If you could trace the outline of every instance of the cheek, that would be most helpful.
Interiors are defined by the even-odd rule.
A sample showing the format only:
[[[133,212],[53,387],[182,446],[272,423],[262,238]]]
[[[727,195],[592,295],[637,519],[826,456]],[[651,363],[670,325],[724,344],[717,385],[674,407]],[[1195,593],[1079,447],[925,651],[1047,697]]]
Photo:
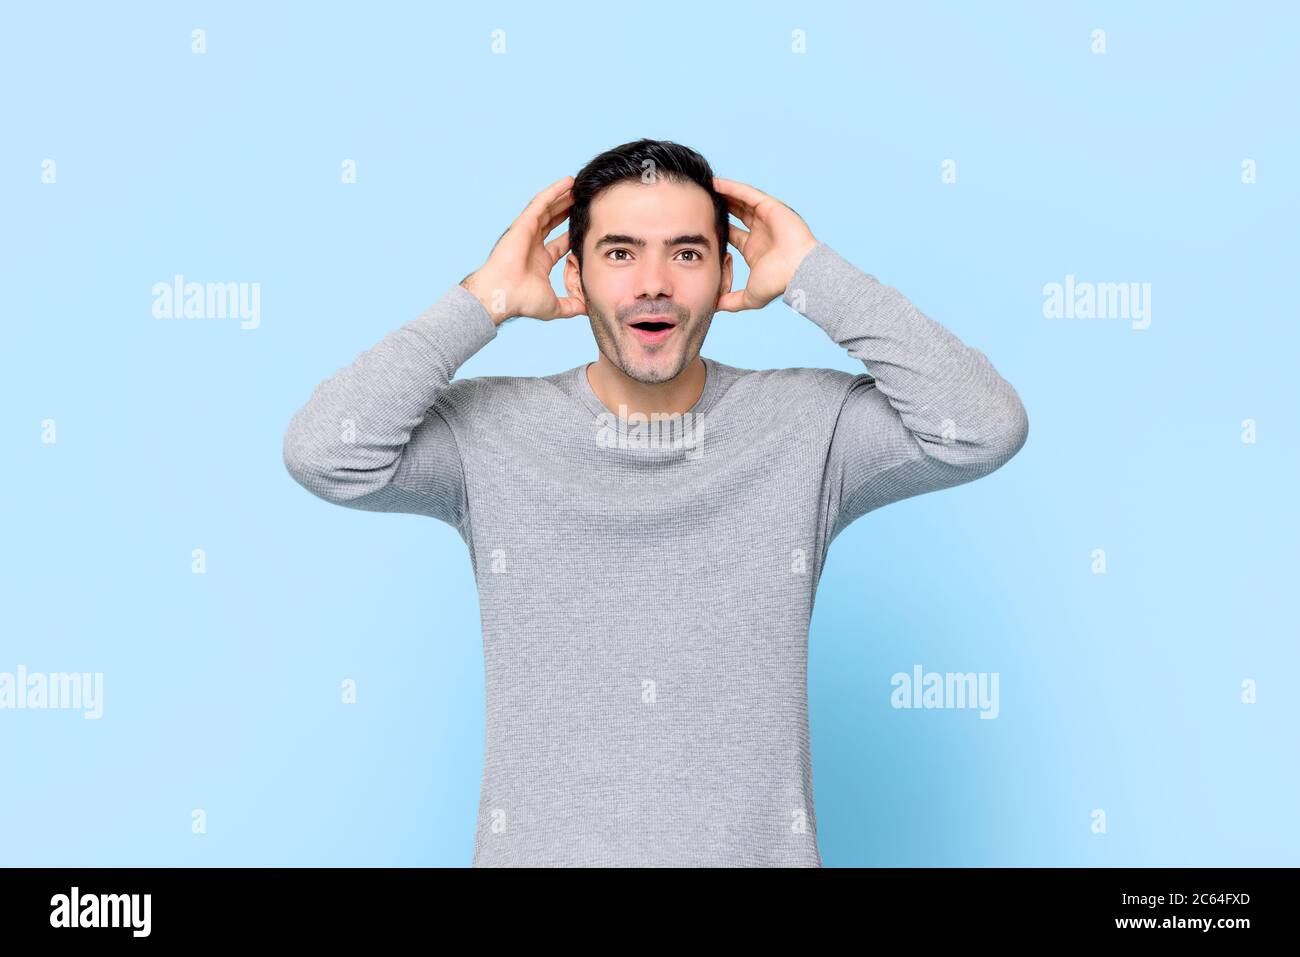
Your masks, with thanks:
[[[718,298],[722,290],[716,282],[710,280],[698,284],[694,284],[689,291],[683,290],[679,300],[683,305],[688,307],[693,318],[712,313],[716,306]]]
[[[630,303],[636,299],[634,295],[619,282],[605,280],[595,282],[589,281],[585,287],[586,301],[593,303],[607,316],[612,319],[617,319],[618,309],[625,303]]]

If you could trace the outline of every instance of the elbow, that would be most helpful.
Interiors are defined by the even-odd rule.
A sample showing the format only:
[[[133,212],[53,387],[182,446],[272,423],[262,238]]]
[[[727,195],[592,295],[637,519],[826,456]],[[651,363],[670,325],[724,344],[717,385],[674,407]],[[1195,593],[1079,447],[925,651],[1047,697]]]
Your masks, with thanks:
[[[999,392],[996,403],[985,402],[978,404],[979,411],[966,419],[973,424],[969,430],[950,419],[943,421],[942,440],[926,439],[921,440],[922,451],[932,459],[937,460],[958,471],[968,480],[986,475],[998,469],[1016,455],[1028,440],[1028,422],[1026,410],[1015,392],[1009,387]]]
[[[308,451],[300,433],[291,425],[285,434],[282,449],[282,462],[286,471],[296,483],[314,494],[323,496],[321,492],[327,488],[328,470],[322,469],[317,461]]]
[[[305,432],[298,427],[296,416],[285,433],[282,449],[282,463],[289,476],[300,486],[319,498],[330,502],[339,503],[346,497],[340,494],[346,483],[342,481],[336,466],[330,464],[309,439]]]
[[[329,503],[348,506],[387,486],[394,473],[395,463],[366,461],[352,443],[323,444],[318,437],[304,429],[298,428],[295,420],[286,431],[282,451],[282,461],[285,469],[296,483],[317,497]]]
[[[300,486],[316,497],[332,504],[345,504],[358,493],[344,475],[321,459],[308,456],[286,439],[283,455],[284,467],[292,479]]]
[[[1008,386],[1000,411],[993,421],[988,436],[986,446],[989,472],[999,468],[1016,455],[1026,443],[1029,429],[1027,411],[1015,391]]]

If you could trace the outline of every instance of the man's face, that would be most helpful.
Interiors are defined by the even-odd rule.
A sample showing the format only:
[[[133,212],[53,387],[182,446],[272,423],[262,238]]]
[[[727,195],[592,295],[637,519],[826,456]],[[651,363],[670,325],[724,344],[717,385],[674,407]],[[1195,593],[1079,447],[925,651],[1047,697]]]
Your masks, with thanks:
[[[592,202],[581,276],[573,253],[566,264],[565,281],[569,296],[583,299],[600,352],[613,364],[636,381],[651,384],[673,380],[697,357],[721,294],[731,289],[731,254],[718,248],[713,205],[706,191],[693,183],[680,184],[661,179],[651,185],[629,180],[606,189]],[[671,326],[654,331],[636,326],[648,322],[667,323]]]

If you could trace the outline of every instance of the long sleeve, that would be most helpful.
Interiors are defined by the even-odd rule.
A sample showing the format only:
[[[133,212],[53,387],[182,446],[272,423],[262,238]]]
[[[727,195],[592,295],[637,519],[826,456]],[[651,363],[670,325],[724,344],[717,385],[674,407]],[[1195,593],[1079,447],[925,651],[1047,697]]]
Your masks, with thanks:
[[[433,516],[460,529],[467,503],[458,445],[444,417],[431,407],[461,365],[496,336],[497,328],[480,302],[465,288],[457,284],[424,313],[386,335],[378,344],[316,386],[306,404],[294,414],[287,428],[283,449],[284,465],[294,480],[320,498],[339,505],[367,510],[415,513]]]
[[[856,518],[890,502],[967,482],[994,471],[1018,452],[1028,438],[1027,414],[1014,388],[1000,375],[982,352],[966,345],[944,327],[921,312],[897,290],[858,269],[822,242],[800,262],[782,299],[813,322],[866,367],[867,373],[856,376],[837,417],[827,464],[831,495],[828,543]]]

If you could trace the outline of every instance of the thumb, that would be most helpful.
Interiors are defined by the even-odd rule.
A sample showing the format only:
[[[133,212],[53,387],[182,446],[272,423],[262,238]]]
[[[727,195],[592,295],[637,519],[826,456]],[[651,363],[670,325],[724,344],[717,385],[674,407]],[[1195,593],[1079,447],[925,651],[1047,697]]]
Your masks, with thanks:
[[[720,296],[716,307],[717,311],[736,312],[749,308],[745,303],[745,290],[727,292]]]
[[[552,318],[571,318],[585,314],[586,310],[585,302],[579,298],[571,297],[564,297],[556,299],[556,310]]]

